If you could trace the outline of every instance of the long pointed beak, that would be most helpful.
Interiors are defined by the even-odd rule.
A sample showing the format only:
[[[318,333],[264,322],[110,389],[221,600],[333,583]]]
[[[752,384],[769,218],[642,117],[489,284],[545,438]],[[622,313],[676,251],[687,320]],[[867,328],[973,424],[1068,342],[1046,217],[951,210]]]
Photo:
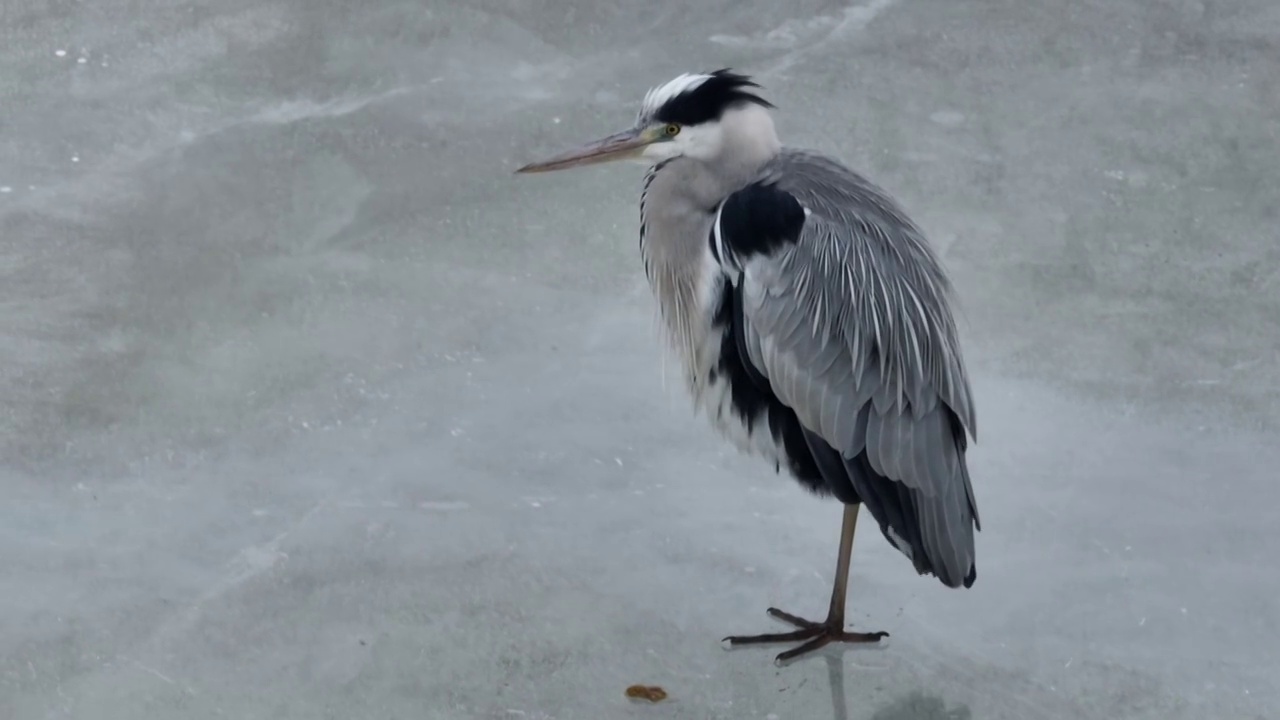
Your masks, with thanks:
[[[514,172],[523,174],[554,171],[592,164],[608,162],[636,157],[643,151],[644,147],[652,143],[654,139],[643,128],[633,128],[592,142],[541,161],[527,164]]]

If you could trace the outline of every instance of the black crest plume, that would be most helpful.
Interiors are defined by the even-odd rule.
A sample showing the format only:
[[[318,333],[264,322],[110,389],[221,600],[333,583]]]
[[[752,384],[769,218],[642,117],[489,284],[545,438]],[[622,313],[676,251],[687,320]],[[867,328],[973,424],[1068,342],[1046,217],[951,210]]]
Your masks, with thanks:
[[[697,86],[675,95],[654,110],[653,116],[656,121],[688,125],[695,125],[716,120],[728,109],[744,103],[753,103],[769,108],[776,107],[750,90],[761,87],[748,76],[736,73],[726,67],[710,73],[708,78]]]

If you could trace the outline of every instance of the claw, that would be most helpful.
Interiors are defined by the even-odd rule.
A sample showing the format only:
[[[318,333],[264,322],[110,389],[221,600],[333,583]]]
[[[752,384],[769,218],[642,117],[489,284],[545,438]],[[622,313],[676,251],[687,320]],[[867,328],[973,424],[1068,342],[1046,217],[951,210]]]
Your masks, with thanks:
[[[886,632],[858,633],[844,631],[842,619],[829,618],[827,622],[819,623],[807,620],[775,608],[768,608],[768,615],[799,628],[790,632],[745,636],[730,636],[723,639],[721,643],[728,642],[731,646],[801,641],[806,641],[797,647],[781,653],[775,657],[775,664],[782,665],[791,660],[819,649],[833,642],[858,643],[874,643],[890,635]]]

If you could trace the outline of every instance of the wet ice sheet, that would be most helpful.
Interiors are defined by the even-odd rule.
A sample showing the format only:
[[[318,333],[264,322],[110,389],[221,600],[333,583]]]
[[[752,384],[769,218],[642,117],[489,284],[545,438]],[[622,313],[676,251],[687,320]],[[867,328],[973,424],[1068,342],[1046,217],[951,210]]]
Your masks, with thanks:
[[[1269,717],[1279,705],[1275,557],[1276,314],[1274,229],[1269,214],[1278,115],[1264,42],[1278,20],[1263,2],[1222,10],[1120,3],[1057,9],[913,2],[653,11],[539,3],[504,12],[385,2],[361,9],[222,1],[197,5],[103,5],[77,16],[24,8],[2,50],[6,132],[0,139],[4,352],[0,538],[0,716],[23,718],[414,716],[443,717],[1113,718]],[[629,121],[645,88],[685,70],[731,65],[761,75],[787,141],[836,153],[894,190],[935,237],[964,299],[965,340],[978,391],[981,437],[972,461],[984,522],[976,587],[957,593],[921,578],[864,523],[854,553],[851,621],[893,633],[887,644],[774,669],[771,649],[724,652],[722,635],[772,630],[766,606],[815,615],[825,604],[840,514],[719,443],[661,381],[662,359],[634,246],[638,174],[620,167],[531,180],[508,175],[526,160]],[[671,697],[659,706],[632,706],[622,694],[633,683],[662,685]]]

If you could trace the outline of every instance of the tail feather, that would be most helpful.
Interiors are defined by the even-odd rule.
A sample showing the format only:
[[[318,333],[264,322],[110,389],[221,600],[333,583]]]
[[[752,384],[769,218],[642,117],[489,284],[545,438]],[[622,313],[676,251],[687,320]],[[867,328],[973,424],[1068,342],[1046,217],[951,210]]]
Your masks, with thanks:
[[[976,517],[966,483],[958,483],[952,491],[938,496],[929,496],[883,476],[872,468],[864,451],[854,458],[845,460],[844,464],[850,481],[870,513],[876,519],[885,538],[911,560],[920,575],[932,574],[949,587],[971,587],[976,579],[974,532]]]

